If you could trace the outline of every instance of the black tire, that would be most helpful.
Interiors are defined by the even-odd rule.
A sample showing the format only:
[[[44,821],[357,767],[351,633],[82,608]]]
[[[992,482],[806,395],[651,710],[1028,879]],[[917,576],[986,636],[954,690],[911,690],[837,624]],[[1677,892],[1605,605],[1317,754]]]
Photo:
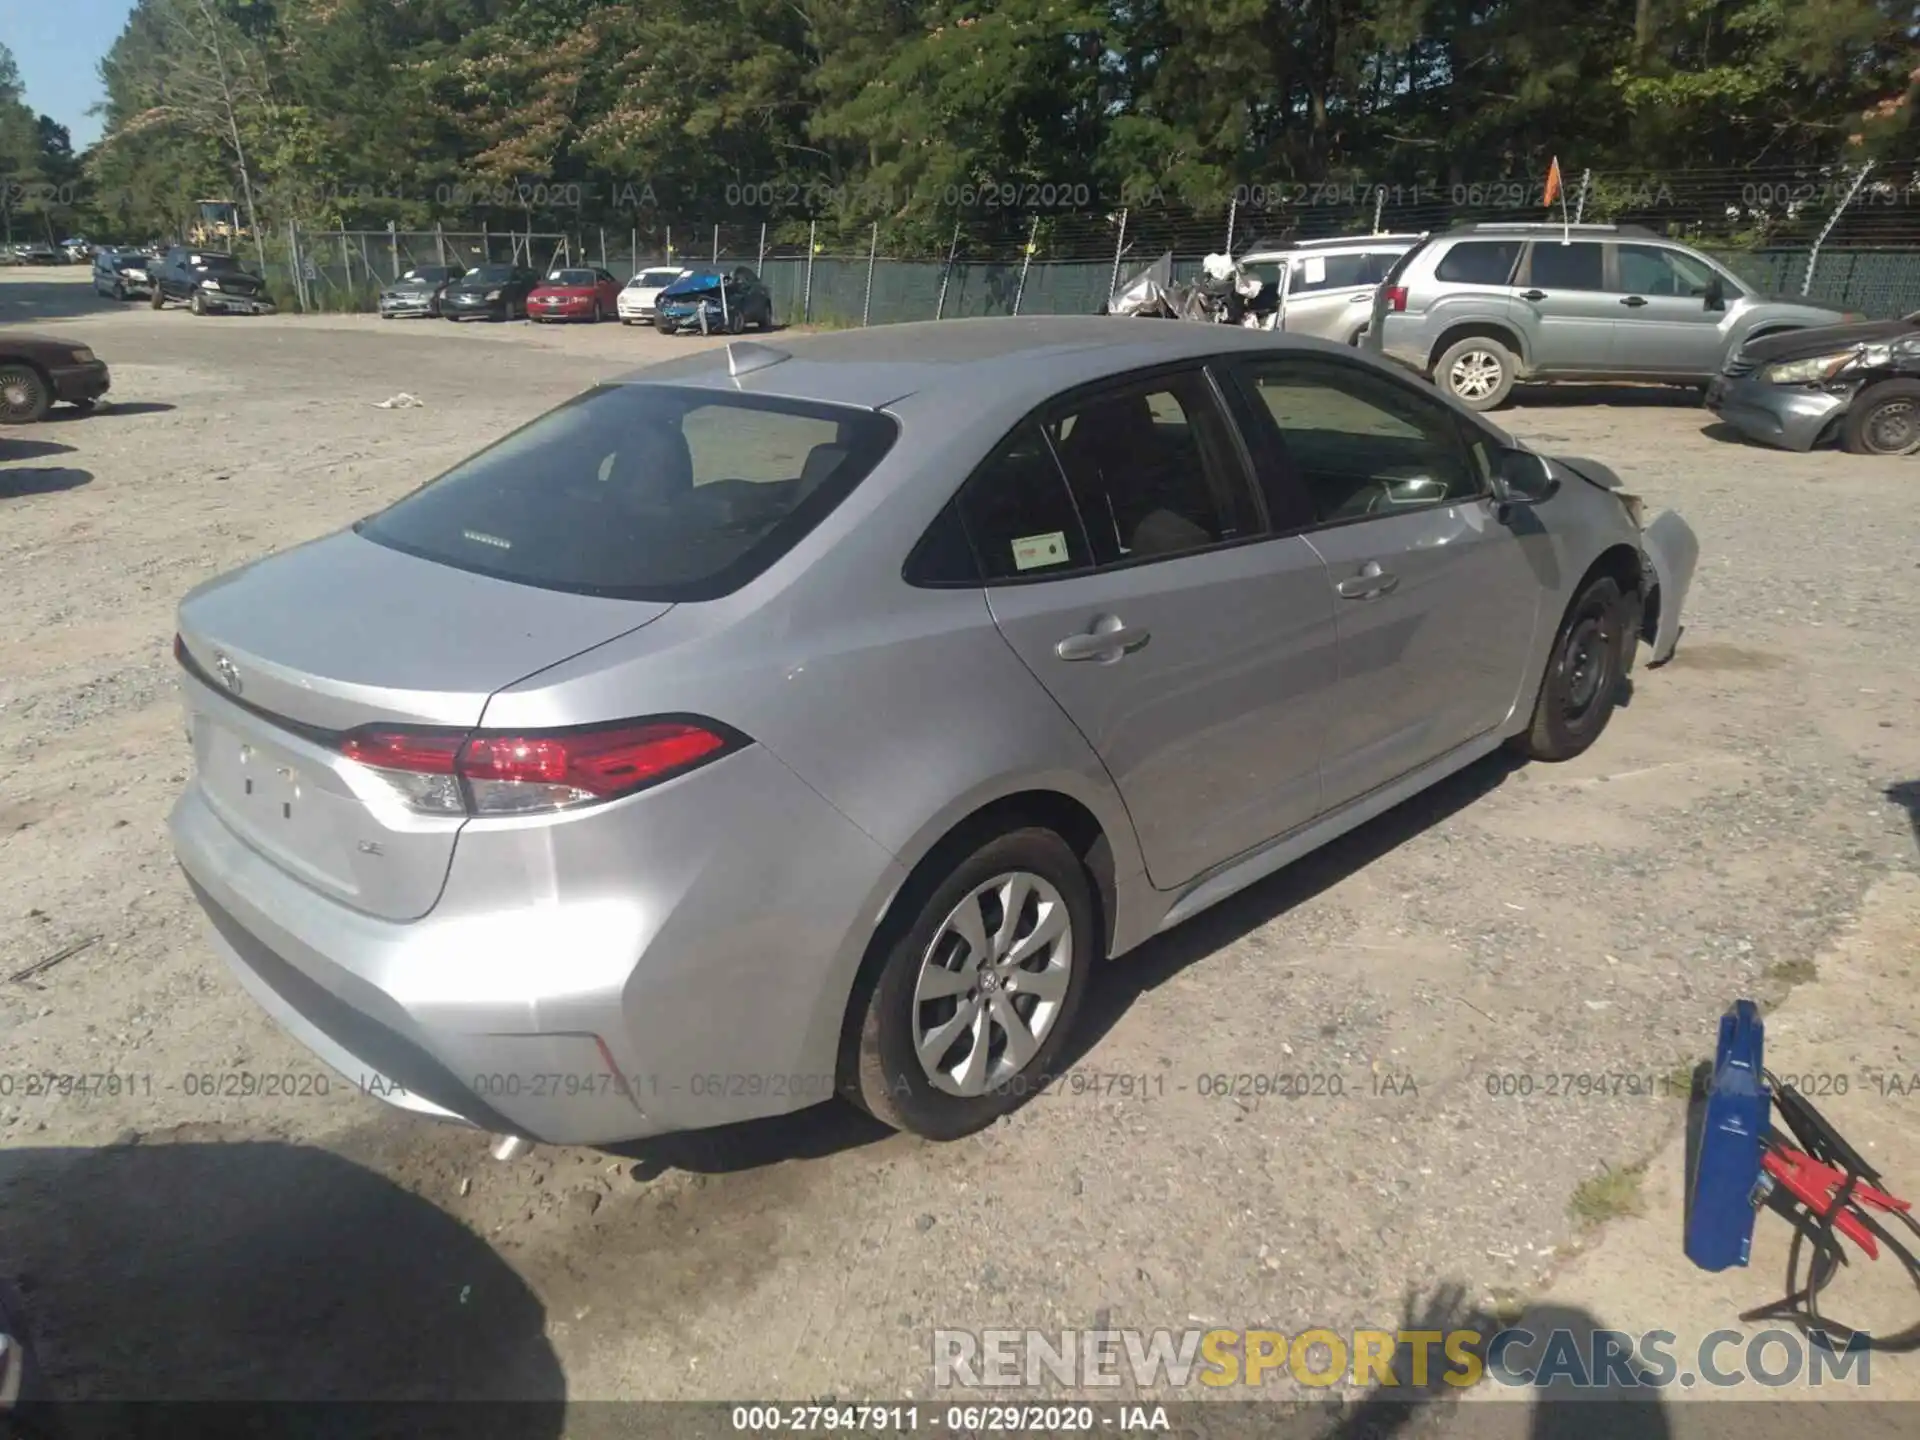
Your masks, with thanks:
[[[123,281],[116,280],[112,288],[111,297],[117,302],[124,303],[127,297]]]
[[[156,311],[162,309],[165,303],[165,296],[163,290],[156,284],[151,293],[149,301],[150,308]]]
[[[1025,827],[983,842],[945,869],[928,870],[903,892],[894,912],[905,924],[890,924],[876,939],[884,958],[852,1001],[842,1087],[848,1098],[886,1125],[933,1140],[951,1140],[979,1131],[1041,1091],[1070,1035],[1098,955],[1097,912],[1086,870],[1068,843],[1051,830]],[[1071,926],[1064,992],[1049,1026],[1026,1065],[974,1095],[957,1095],[935,1087],[914,1049],[914,1031],[923,1007],[915,1002],[924,960],[958,906],[979,887],[1012,872],[1025,872],[1046,881],[1061,896]],[[963,1027],[951,1045],[968,1048],[977,1043]],[[987,1043],[991,1048],[997,1035],[1004,1052],[1005,1030],[990,1026]],[[976,992],[923,1005],[965,1004]]]
[[[1432,374],[1435,384],[1474,411],[1490,411],[1505,403],[1517,379],[1517,361],[1512,351],[1498,340],[1485,336],[1470,336],[1447,348],[1436,361]]]
[[[13,425],[36,423],[44,418],[52,404],[52,389],[46,377],[34,367],[23,362],[0,362],[0,424]]]
[[[1601,736],[1616,706],[1630,657],[1629,646],[1636,642],[1631,619],[1633,607],[1615,579],[1603,575],[1590,581],[1571,604],[1555,636],[1528,729],[1514,738],[1513,747],[1532,760],[1565,761],[1583,753]]]
[[[593,305],[590,317],[590,323],[598,324],[602,323],[604,316],[600,303],[596,300]]]
[[[197,317],[204,317],[207,313],[207,307],[202,292],[197,289],[191,293],[188,303],[189,312]]]
[[[763,332],[771,333],[775,328],[775,317],[770,303],[763,313],[759,323],[759,329]]]
[[[1856,397],[1843,422],[1841,439],[1845,449],[1852,454],[1882,456],[1909,455],[1920,451],[1920,380],[1887,380],[1869,387]]]

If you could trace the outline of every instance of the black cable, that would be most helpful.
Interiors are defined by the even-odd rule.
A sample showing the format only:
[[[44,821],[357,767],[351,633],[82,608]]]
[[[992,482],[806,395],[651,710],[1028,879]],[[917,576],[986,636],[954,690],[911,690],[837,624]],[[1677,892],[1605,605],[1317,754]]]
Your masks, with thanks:
[[[1853,1196],[1862,1183],[1881,1189],[1881,1174],[1857,1154],[1818,1110],[1790,1085],[1783,1084],[1770,1072],[1764,1072],[1776,1106],[1803,1150],[1814,1161],[1840,1169],[1843,1181],[1822,1214],[1804,1206],[1813,1224],[1796,1223],[1787,1263],[1787,1295],[1781,1302],[1741,1315],[1743,1322],[1771,1318],[1791,1319],[1805,1334],[1818,1330],[1843,1349],[1857,1341],[1866,1349],[1887,1353],[1920,1352],[1920,1323],[1891,1335],[1875,1336],[1822,1315],[1818,1297],[1848,1259],[1835,1230],[1840,1216],[1848,1212],[1900,1262],[1920,1291],[1920,1259]],[[1811,1246],[1805,1287],[1798,1283],[1802,1245]],[[1897,1211],[1893,1214],[1918,1237],[1920,1226],[1909,1212]]]

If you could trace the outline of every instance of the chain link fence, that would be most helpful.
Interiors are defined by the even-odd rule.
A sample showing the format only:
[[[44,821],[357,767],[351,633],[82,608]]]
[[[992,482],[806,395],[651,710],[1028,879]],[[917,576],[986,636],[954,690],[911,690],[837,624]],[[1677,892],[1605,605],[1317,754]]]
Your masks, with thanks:
[[[1754,286],[1880,317],[1920,310],[1920,162],[1827,167],[1630,173],[1569,172],[1562,195],[1549,207],[1540,178],[1445,185],[1332,181],[1241,187],[1218,204],[1172,205],[1152,190],[1107,209],[1041,213],[974,208],[953,213],[898,212],[876,219],[768,214],[619,226],[556,215],[520,228],[313,230],[289,225],[270,250],[270,278],[289,309],[372,309],[380,287],[419,264],[513,262],[543,271],[565,264],[602,266],[621,280],[655,265],[754,269],[768,283],[781,323],[841,326],[969,316],[1098,312],[1120,279],[1171,251],[1179,279],[1196,273],[1203,257],[1344,234],[1422,233],[1472,221],[1604,222],[1642,226],[1709,252]]]

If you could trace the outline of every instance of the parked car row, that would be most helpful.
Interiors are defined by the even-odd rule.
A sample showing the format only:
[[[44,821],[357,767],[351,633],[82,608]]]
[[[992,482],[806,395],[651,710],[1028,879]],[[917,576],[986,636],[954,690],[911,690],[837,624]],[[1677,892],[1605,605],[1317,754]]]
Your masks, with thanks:
[[[538,323],[572,321],[594,323],[615,317],[625,324],[653,324],[666,333],[684,331],[740,333],[748,328],[773,329],[776,319],[770,292],[754,271],[744,265],[726,273],[680,267],[651,267],[637,272],[625,284],[602,266],[560,266],[542,276],[523,265],[486,263],[469,270],[457,263],[415,266],[381,291],[377,309],[382,318],[425,317],[503,321],[525,319]]]

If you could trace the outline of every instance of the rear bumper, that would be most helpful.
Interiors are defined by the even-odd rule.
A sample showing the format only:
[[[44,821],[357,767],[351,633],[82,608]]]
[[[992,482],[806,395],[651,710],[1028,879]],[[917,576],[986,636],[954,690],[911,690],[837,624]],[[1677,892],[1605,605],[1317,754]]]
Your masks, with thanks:
[[[86,364],[53,369],[49,374],[57,400],[68,402],[81,402],[96,399],[110,390],[110,374],[106,363],[96,360]]]
[[[176,854],[209,921],[213,944],[247,991],[287,1030],[358,1087],[405,1110],[549,1142],[602,1144],[792,1111],[833,1095],[841,1018],[874,917],[902,878],[894,860],[757,745],[656,790],[564,820],[468,822],[437,906],[418,922],[386,922],[321,895],[248,846],[222,820],[194,781],[169,820]]]
[[[1771,384],[1754,377],[1731,378],[1716,377],[1709,386],[1705,404],[1715,415],[1748,437],[1787,450],[1807,452],[1817,444],[1832,422],[1849,408],[1853,396],[1797,386]]]

